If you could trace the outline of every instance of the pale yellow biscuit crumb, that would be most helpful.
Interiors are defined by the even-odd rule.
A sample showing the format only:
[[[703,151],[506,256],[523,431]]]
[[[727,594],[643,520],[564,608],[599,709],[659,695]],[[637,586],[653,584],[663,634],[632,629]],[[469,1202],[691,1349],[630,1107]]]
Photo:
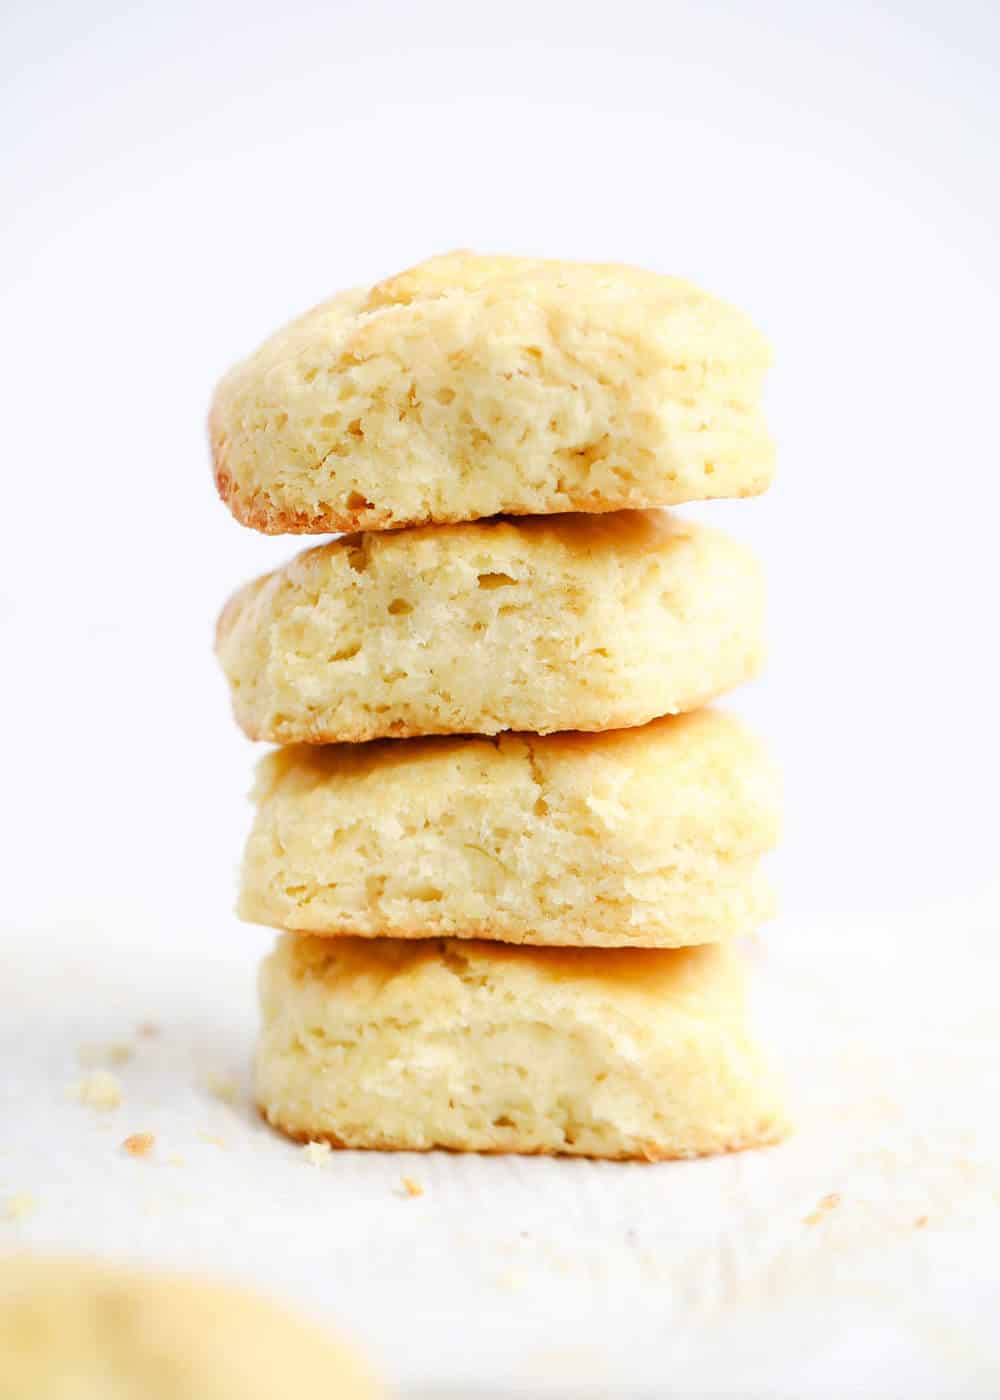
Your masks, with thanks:
[[[841,1194],[834,1192],[826,1195],[820,1199],[815,1210],[803,1218],[803,1223],[809,1225],[817,1224],[826,1216],[828,1212],[840,1205],[841,1201]]]
[[[409,1177],[402,1177],[402,1186],[406,1196],[413,1198],[423,1196],[424,1192],[423,1186],[413,1178]]]
[[[122,1042],[88,1044],[81,1046],[78,1052],[79,1063],[86,1067],[98,1066],[106,1063],[115,1066],[121,1066],[129,1062],[134,1056],[134,1047]]]
[[[38,1201],[31,1193],[21,1192],[7,1199],[4,1206],[4,1219],[11,1221],[17,1221],[24,1218],[35,1210]]]
[[[123,1096],[120,1082],[109,1072],[102,1070],[96,1070],[81,1080],[75,1093],[81,1103],[98,1111],[108,1111],[116,1108],[121,1104]]]
[[[355,1354],[320,1327],[300,1319],[252,1292],[213,1282],[123,1269],[87,1259],[20,1254],[0,1258],[0,1395],[6,1400],[137,1400],[274,1400],[274,1396],[334,1397],[338,1400],[376,1400],[384,1393]]]
[[[303,1155],[308,1163],[312,1166],[318,1168],[325,1166],[331,1156],[331,1148],[329,1143],[321,1141],[313,1141],[305,1144],[302,1150]]]
[[[238,1102],[240,1090],[237,1079],[232,1074],[216,1072],[210,1072],[204,1076],[204,1086],[210,1094],[221,1102],[233,1106]]]
[[[122,1144],[123,1149],[130,1155],[137,1157],[147,1157],[152,1151],[156,1140],[154,1134],[149,1132],[139,1132],[131,1135],[124,1140]]]

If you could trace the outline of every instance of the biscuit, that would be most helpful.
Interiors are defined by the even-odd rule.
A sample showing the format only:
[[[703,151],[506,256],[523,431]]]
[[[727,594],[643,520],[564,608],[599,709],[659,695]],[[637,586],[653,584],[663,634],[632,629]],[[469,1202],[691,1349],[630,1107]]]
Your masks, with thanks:
[[[371,289],[343,293],[292,322],[222,379],[210,413],[210,435],[217,489],[239,521],[268,533],[319,533],[462,521],[495,515],[606,511],[756,494],[767,488],[773,474],[773,450],[758,402],[769,357],[768,344],[741,313],[681,280],[626,267],[456,253],[432,259]]]
[[[481,942],[327,939],[287,933],[261,968],[260,991],[263,1022],[256,1063],[256,1094],[265,1118],[293,1137],[326,1140],[337,1147],[412,1150],[443,1148],[487,1152],[560,1153],[596,1157],[653,1159],[705,1155],[775,1142],[785,1131],[780,1095],[764,1059],[747,1031],[742,969],[738,956],[727,944],[672,950],[550,949]]]
[[[260,762],[255,792],[257,815],[244,856],[239,912],[248,921],[312,933],[421,938],[446,936],[549,945],[677,947],[750,932],[773,913],[773,894],[761,868],[761,855],[777,843],[780,818],[779,774],[758,743],[735,719],[708,709],[635,728],[598,734],[460,736],[279,749]]]
[[[350,741],[440,733],[611,729],[642,724],[657,716],[695,709],[755,674],[763,659],[763,584],[751,551],[718,532],[653,511],[526,518],[342,537],[301,554],[283,568],[248,585],[230,600],[219,621],[216,649],[231,687],[236,720],[250,737],[280,743]]]
[[[295,1395],[337,1396],[339,1400],[374,1400],[383,1393],[350,1349],[263,1298],[232,1286],[134,1271],[79,1258],[16,1255],[0,1260],[0,1400],[183,1400],[282,1400]]]

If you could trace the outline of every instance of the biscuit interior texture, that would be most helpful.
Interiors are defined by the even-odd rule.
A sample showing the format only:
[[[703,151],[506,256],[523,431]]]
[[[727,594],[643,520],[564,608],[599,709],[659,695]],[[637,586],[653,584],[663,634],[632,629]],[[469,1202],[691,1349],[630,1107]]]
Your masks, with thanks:
[[[478,523],[344,537],[301,554],[283,568],[248,585],[231,599],[218,622],[217,652],[230,685],[236,719],[249,736],[278,743],[352,741],[442,733],[597,731],[644,724],[652,718],[695,709],[756,674],[764,657],[762,575],[752,552],[722,533],[655,510],[592,516],[570,515]]]
[[[750,932],[774,912],[771,888],[761,869],[761,855],[777,843],[780,821],[780,777],[760,744],[736,719],[704,709],[634,729],[595,734],[464,736],[280,749],[260,762],[255,792],[257,812],[243,862],[239,912],[248,921],[311,933],[418,938],[447,936],[554,945],[682,946]]]
[[[292,1395],[336,1396],[340,1400],[374,1400],[383,1394],[350,1349],[258,1295],[232,1286],[133,1271],[81,1258],[16,1255],[0,1260],[0,1397],[4,1400],[237,1400],[283,1400]]]
[[[238,520],[267,533],[324,532],[461,521],[490,516],[640,508],[760,493],[773,477],[773,451],[760,408],[762,382],[770,359],[767,343],[742,313],[680,279],[627,267],[457,253],[431,260],[369,289],[343,293],[293,321],[226,376],[217,389],[209,419],[216,485]]]
[[[775,1142],[786,1131],[780,1095],[768,1066],[748,1032],[742,970],[737,953],[723,944],[676,950],[543,949],[480,942],[329,939],[285,934],[261,970],[260,991],[263,1022],[255,1070],[258,1101],[268,1121],[294,1136],[355,1148],[420,1150],[438,1147],[489,1152],[560,1153],[598,1157],[655,1159],[716,1153]]]

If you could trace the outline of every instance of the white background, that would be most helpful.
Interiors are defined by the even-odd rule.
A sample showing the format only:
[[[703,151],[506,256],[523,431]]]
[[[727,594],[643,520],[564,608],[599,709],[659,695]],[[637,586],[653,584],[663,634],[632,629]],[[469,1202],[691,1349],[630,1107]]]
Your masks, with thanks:
[[[238,926],[230,913],[254,750],[236,733],[210,652],[214,617],[230,589],[296,548],[241,529],[213,496],[203,417],[215,378],[286,318],[332,292],[454,247],[633,262],[686,276],[744,306],[770,335],[777,354],[769,398],[781,473],[767,497],[697,509],[755,544],[769,564],[773,658],[766,677],[734,701],[769,734],[787,769],[788,831],[776,868],[786,901],[773,946],[816,950],[814,1002],[850,1005],[852,978],[881,977],[888,998],[904,995],[911,950],[929,996],[972,937],[998,931],[997,636],[1000,461],[997,438],[1000,11],[990,0],[696,3],[306,3],[22,4],[3,7],[0,137],[5,215],[0,241],[0,520],[0,624],[4,974],[20,998],[65,1020],[73,983],[133,951],[163,986],[218,989],[218,1018],[249,1036],[251,970],[267,936]],[[24,1237],[80,1242],[80,1200]],[[968,960],[954,976],[995,986],[996,963]],[[421,1382],[448,1379],[425,1358]],[[0,1190],[20,1184],[0,1160]],[[390,1345],[387,1369],[408,1378]]]

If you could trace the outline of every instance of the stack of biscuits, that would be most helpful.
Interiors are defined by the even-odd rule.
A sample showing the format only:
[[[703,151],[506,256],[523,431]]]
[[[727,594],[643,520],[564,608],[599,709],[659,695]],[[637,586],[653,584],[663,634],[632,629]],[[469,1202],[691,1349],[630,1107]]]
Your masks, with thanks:
[[[293,1137],[349,1147],[565,1153],[617,1158],[685,1157],[770,1143],[785,1131],[779,1091],[748,1026],[738,940],[770,916],[773,898],[760,863],[779,835],[779,777],[761,746],[736,719],[705,705],[758,672],[764,652],[762,576],[751,552],[725,535],[662,510],[687,501],[758,494],[770,483],[774,454],[759,406],[768,346],[742,314],[682,281],[625,267],[458,254],[433,259],[374,287],[341,294],[292,323],[224,378],[209,422],[217,487],[239,521],[266,533],[339,534],[237,592],[219,618],[217,648],[239,724],[250,737],[280,746],[261,762],[238,902],[241,917],[285,931],[262,969],[257,1096],[266,1119]]]

